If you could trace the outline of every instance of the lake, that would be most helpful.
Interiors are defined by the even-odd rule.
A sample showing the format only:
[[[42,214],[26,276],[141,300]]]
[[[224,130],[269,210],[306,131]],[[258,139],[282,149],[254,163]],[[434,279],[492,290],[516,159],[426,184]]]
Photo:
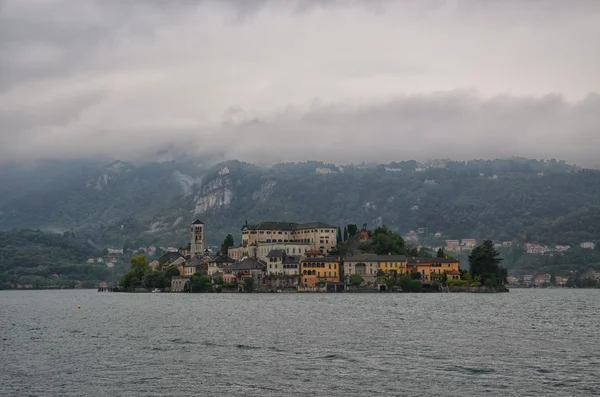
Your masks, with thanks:
[[[537,289],[516,290],[503,294],[149,294],[100,293],[93,290],[37,291],[0,291],[0,395],[5,396],[365,396],[527,396],[590,396],[600,394],[600,290]]]

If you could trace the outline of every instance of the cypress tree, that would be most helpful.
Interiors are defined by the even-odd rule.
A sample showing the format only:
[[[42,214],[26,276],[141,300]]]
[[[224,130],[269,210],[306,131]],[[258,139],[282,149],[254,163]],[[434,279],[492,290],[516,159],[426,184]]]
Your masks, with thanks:
[[[348,240],[348,233],[346,225],[344,228],[343,236],[343,240],[344,242]]]
[[[342,237],[341,229],[338,226],[337,231],[337,242],[339,243],[343,242]]]

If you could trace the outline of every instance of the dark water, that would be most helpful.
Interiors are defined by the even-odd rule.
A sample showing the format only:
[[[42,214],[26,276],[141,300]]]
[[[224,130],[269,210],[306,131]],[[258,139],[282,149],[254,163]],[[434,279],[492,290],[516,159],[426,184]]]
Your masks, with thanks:
[[[491,295],[459,294],[124,294],[89,291],[0,291],[0,394],[8,396],[308,396],[472,396],[491,395],[514,396],[559,396],[600,395],[600,290],[515,290],[508,294]]]

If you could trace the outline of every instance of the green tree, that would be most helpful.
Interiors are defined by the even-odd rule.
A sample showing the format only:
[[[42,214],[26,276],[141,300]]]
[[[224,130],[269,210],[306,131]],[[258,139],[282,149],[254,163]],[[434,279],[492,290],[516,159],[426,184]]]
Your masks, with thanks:
[[[232,235],[230,234],[228,234],[224,240],[221,246],[221,255],[225,255],[224,256],[228,255],[228,249],[234,246],[234,240]]]
[[[347,227],[347,231],[349,236],[351,237],[357,234],[358,230],[358,228],[356,224],[348,224]]]
[[[252,292],[254,289],[254,279],[251,277],[245,277],[243,281],[243,285],[244,291],[248,292]]]
[[[336,236],[338,244],[343,242],[342,237],[341,227],[340,229],[338,226],[337,231],[337,236]]]
[[[553,274],[551,274],[550,281],[549,279],[551,285],[556,286],[556,276]]]
[[[174,266],[171,266],[167,268],[164,275],[167,278],[170,280],[173,276],[179,276],[180,274],[179,270],[178,268]]]
[[[406,255],[406,245],[404,239],[398,234],[390,230],[384,225],[379,227],[373,231],[371,239],[368,243],[361,245],[361,249],[367,252],[371,252],[380,255],[386,255],[390,254],[395,255]]]
[[[142,254],[137,256],[130,259],[130,270],[123,276],[119,282],[119,285],[125,289],[129,289],[143,287],[142,280],[144,276],[150,269],[147,261],[145,255]]]
[[[362,276],[358,274],[351,274],[349,278],[349,284],[356,287],[360,286],[362,283],[364,281]]]
[[[191,275],[190,282],[191,292],[198,293],[211,291],[212,287],[212,283],[210,278],[202,275],[198,273]]]
[[[164,279],[164,275],[161,271],[149,269],[144,275],[141,281],[142,287],[147,289],[160,288],[164,288],[165,281]]]
[[[343,233],[343,241],[345,242],[347,241],[349,237],[347,228],[345,225]]]
[[[437,251],[436,257],[439,258],[445,258],[444,252],[442,248],[439,248]]]
[[[502,260],[499,256],[499,252],[494,247],[494,245],[491,240],[486,240],[480,245],[474,248],[469,257],[470,273],[473,278],[480,277],[484,284],[484,285],[492,287],[502,286],[507,283],[506,279],[507,275],[506,269],[500,265]]]

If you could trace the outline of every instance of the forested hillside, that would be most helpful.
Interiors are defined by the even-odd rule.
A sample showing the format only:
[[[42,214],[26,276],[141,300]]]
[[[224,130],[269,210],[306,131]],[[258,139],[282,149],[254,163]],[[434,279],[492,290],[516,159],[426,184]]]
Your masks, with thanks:
[[[381,165],[360,164],[340,167],[316,162],[280,164],[267,167],[232,161],[209,167],[194,158],[177,162],[151,163],[137,165],[124,162],[105,164],[94,162],[48,162],[31,166],[2,165],[0,176],[0,229],[38,228],[63,232],[69,230],[98,244],[129,245],[156,243],[183,244],[187,238],[188,223],[198,217],[206,223],[208,243],[218,245],[229,232],[237,239],[243,221],[255,222],[270,220],[306,221],[319,220],[337,225],[367,223],[371,228],[383,224],[401,233],[425,227],[429,233],[441,232],[445,238],[467,238],[532,241],[541,243],[578,245],[581,241],[596,241],[600,233],[600,171],[580,169],[562,162],[519,159],[459,162],[439,161],[424,164],[410,161]]]
[[[74,287],[77,281],[87,281],[89,286],[94,286],[97,282],[113,279],[117,279],[118,271],[109,268],[103,263],[90,264],[85,262],[89,257],[102,255],[102,250],[93,247],[85,241],[78,238],[72,233],[56,234],[30,230],[0,232],[0,288],[28,284],[35,288],[50,287]]]

